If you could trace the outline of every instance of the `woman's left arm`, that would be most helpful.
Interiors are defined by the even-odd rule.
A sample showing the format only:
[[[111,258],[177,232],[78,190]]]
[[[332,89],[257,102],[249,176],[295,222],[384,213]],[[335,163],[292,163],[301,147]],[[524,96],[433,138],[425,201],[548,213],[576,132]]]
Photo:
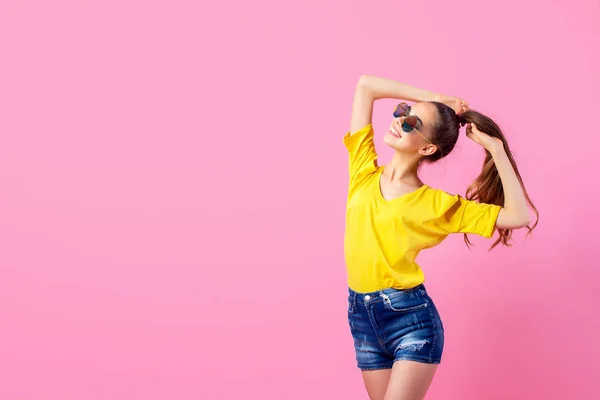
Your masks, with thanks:
[[[500,229],[514,229],[528,226],[531,220],[525,195],[520,182],[512,166],[509,158],[500,139],[492,137],[480,131],[475,124],[467,124],[467,136],[485,148],[491,154],[501,180],[504,193],[504,205],[501,209],[496,222],[496,227]]]

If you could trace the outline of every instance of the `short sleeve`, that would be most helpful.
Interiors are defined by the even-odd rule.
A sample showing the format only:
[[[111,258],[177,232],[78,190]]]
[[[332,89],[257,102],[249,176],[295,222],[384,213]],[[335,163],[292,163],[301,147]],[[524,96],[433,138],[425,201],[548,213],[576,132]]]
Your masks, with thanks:
[[[460,196],[456,196],[457,202],[450,208],[446,214],[446,218],[449,223],[449,227],[452,233],[462,233],[475,234],[487,238],[491,238],[495,230],[497,220],[501,207],[497,205],[481,203],[466,199]]]
[[[360,175],[364,173],[374,172],[377,168],[377,155],[374,144],[374,133],[372,124],[370,124],[351,135],[351,132],[347,132],[343,139],[344,144],[347,149],[349,156],[349,168],[350,180],[353,181]]]

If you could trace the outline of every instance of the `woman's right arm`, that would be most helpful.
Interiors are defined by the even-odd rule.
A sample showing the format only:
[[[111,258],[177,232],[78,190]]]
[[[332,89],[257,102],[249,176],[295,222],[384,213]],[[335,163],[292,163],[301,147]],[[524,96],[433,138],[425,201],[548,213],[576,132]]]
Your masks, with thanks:
[[[380,77],[368,75],[361,75],[358,81],[354,97],[350,129],[352,134],[371,123],[372,119],[373,105],[375,100],[383,98],[392,98],[415,102],[432,101],[439,99],[441,95],[400,82]],[[451,96],[444,96],[449,98]]]

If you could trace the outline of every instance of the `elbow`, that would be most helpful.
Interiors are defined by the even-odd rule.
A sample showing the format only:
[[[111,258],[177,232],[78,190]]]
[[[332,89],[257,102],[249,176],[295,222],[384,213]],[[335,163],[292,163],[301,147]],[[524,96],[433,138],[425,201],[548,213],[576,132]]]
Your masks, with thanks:
[[[357,85],[357,89],[364,89],[368,88],[368,85],[369,75],[363,74],[361,74],[358,80]]]
[[[531,222],[531,218],[529,214],[530,213],[528,213],[521,215],[518,219],[518,228],[524,228],[529,226]]]
[[[513,211],[509,211],[503,208],[500,211],[498,218],[496,222],[496,227],[499,229],[517,229],[527,227],[531,223],[531,219],[528,210],[524,210],[520,212]]]

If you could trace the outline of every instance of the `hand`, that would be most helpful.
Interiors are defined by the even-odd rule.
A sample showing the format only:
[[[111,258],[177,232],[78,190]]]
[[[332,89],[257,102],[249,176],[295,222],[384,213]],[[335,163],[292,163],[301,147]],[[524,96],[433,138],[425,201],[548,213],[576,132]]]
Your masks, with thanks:
[[[468,138],[469,138],[483,147],[491,153],[504,148],[502,140],[498,138],[490,136],[487,134],[479,130],[475,123],[468,123],[466,126],[466,133]]]
[[[440,102],[448,106],[453,109],[455,113],[460,114],[468,109],[468,102],[463,99],[457,97],[438,94],[435,94],[434,101]]]

